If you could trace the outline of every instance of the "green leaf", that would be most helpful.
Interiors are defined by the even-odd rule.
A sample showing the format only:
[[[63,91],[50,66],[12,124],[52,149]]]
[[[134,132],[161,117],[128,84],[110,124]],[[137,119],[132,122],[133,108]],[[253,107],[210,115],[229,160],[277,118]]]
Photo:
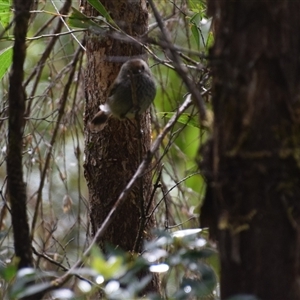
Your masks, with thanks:
[[[7,72],[12,63],[12,47],[10,47],[5,49],[1,52],[0,53],[0,81],[3,77]]]
[[[202,297],[206,297],[212,294],[213,291],[216,285],[216,279],[215,275],[213,271],[210,267],[206,266],[203,264],[200,265],[200,275],[201,273],[200,279],[193,278],[183,277],[180,289],[175,295],[176,300],[177,299],[189,299],[193,298],[199,299]]]
[[[217,276],[220,276],[220,265],[219,256],[217,252],[215,251],[215,253],[205,259],[205,261],[211,268],[212,266],[212,268]],[[213,252],[215,250],[210,250]],[[202,249],[205,250],[207,249]]]
[[[189,0],[188,3],[189,3],[189,7],[190,7],[192,11],[200,13],[204,13],[202,12],[206,11],[206,6],[205,1],[201,0]]]
[[[111,256],[107,261],[101,252],[97,249],[93,248],[91,252],[90,260],[90,264],[91,268],[95,270],[100,274],[106,279],[111,279],[109,278],[117,277],[123,275],[126,271],[126,269],[123,264],[123,258],[120,256]]]
[[[108,22],[113,24],[115,23],[103,5],[99,0],[88,0],[88,3],[96,9]]]
[[[196,13],[191,17],[190,21],[191,27],[191,31],[194,38],[196,42],[199,51],[201,44],[201,34],[202,36],[201,29],[200,30],[199,25],[201,21],[201,17],[200,13]]]
[[[108,259],[107,263],[108,271],[110,277],[117,277],[122,275],[126,273],[126,268],[123,264],[123,258],[119,256],[112,256]]]
[[[216,253],[214,250],[207,248],[203,248],[205,249],[197,250],[189,250],[185,252],[181,255],[181,259],[190,262],[196,261],[200,259],[205,259],[213,255],[216,255]]]
[[[185,125],[193,127],[200,128],[200,125],[196,117],[192,117],[190,114],[186,113],[184,113],[178,118],[177,122],[181,123]],[[160,112],[156,114],[161,117],[165,117],[169,119],[173,117],[176,113],[172,112]]]
[[[108,277],[108,275],[106,271],[107,267],[107,265],[106,261],[102,255],[95,255],[94,252],[91,256],[90,265],[92,268],[93,269],[97,271],[97,272],[105,277]]]
[[[98,26],[98,24],[97,24],[91,20],[86,16],[76,9],[77,8],[72,7],[72,14],[69,16],[68,23],[71,27],[81,28],[88,29],[92,26]]]
[[[191,31],[196,43],[198,50],[200,49],[200,40],[201,34],[199,29],[195,24],[191,24]]]
[[[198,266],[198,270],[201,274],[201,280],[205,287],[210,288],[212,291],[213,289],[217,283],[217,280],[216,275],[212,268],[209,266],[205,264],[199,264]]]
[[[17,267],[15,265],[11,264],[4,267],[0,266],[0,276],[6,280],[8,282],[12,280],[16,275],[17,271]]]
[[[201,297],[209,296],[213,291],[214,288],[217,282],[213,279],[213,275],[212,277],[208,279],[210,280],[202,278],[202,280],[193,279],[187,278],[183,278],[182,284],[181,287],[183,290],[187,291],[191,290],[190,295],[196,296],[200,298]]]
[[[11,0],[1,0],[0,3],[0,22],[4,29],[9,23],[10,17],[12,13],[11,6]]]
[[[45,291],[52,286],[50,282],[42,282],[44,283],[33,284],[35,285],[24,286],[22,290],[16,295],[18,298],[18,299],[27,297],[35,295],[41,292]]]
[[[68,22],[69,26],[72,27],[86,29],[93,33],[97,35],[104,36],[109,28],[103,21],[101,25],[93,21],[85,15],[73,7],[72,8],[73,12],[72,13],[69,17]]]
[[[202,17],[201,17],[200,13],[195,13],[190,19],[190,23],[192,23],[196,25],[199,25],[201,21]]]
[[[206,44],[206,49],[208,50],[213,46],[214,42],[214,37],[212,32],[210,31],[208,34]]]
[[[152,277],[151,274],[140,279],[132,280],[131,279],[131,283],[128,285],[127,289],[130,293],[132,295],[130,295],[132,299],[136,298],[137,297],[133,297],[136,295],[144,289],[145,289],[147,285],[151,282]]]

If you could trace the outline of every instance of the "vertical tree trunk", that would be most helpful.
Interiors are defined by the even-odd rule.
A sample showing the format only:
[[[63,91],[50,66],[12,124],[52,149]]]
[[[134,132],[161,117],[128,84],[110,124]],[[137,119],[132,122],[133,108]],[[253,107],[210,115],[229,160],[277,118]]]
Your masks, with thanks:
[[[131,122],[110,119],[108,124],[100,133],[91,133],[86,125],[85,127],[85,176],[89,187],[90,216],[93,234],[97,231],[113,206],[118,197],[136,170],[141,159],[149,148],[151,139],[150,116],[148,111],[140,119],[140,124],[142,135],[138,132],[138,127],[135,120]],[[143,54],[142,47],[107,36],[97,38],[88,35],[86,46],[87,52],[86,85],[86,98],[85,125],[90,121],[99,110],[99,104],[104,103],[107,97],[109,88],[119,71],[121,64],[131,57]],[[147,237],[149,228],[141,228],[143,221],[145,208],[149,199],[151,188],[151,174],[147,173],[134,188],[120,212],[106,231],[100,242],[101,247],[107,242],[128,251],[140,251],[142,246],[142,238]],[[145,0],[135,1],[122,0],[118,1],[105,0],[101,2],[118,25],[128,34],[134,37],[139,37],[146,32],[148,24],[148,14]],[[85,2],[85,11],[89,14],[93,14],[91,7]],[[149,226],[154,225],[150,221]]]
[[[276,1],[228,0],[221,1],[209,0],[209,13],[215,16],[215,44],[211,52],[214,81],[213,105],[215,117],[213,136],[203,163],[208,181],[207,192],[201,216],[202,226],[210,226],[211,232],[218,240],[221,262],[221,294],[223,299],[236,294],[253,294],[262,299],[300,299],[299,270],[299,262],[300,184],[300,109],[300,61],[299,57],[300,49],[300,2],[285,0]]]
[[[30,239],[26,208],[26,191],[25,184],[23,180],[23,167],[22,163],[23,139],[25,100],[26,95],[22,85],[24,74],[23,67],[26,55],[26,38],[30,14],[29,12],[32,2],[31,0],[24,1],[14,1],[15,16],[14,23],[15,21],[14,34],[15,40],[13,50],[13,62],[9,82],[9,114],[7,168],[7,183],[9,198],[11,205],[11,211],[12,223],[14,234],[14,244],[16,257],[20,258],[18,268],[32,267],[32,258],[31,243]]]

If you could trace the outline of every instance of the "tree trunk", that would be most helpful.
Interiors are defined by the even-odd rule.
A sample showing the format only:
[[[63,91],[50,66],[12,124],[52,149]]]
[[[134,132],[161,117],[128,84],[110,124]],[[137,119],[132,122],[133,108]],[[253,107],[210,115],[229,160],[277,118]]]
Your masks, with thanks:
[[[285,0],[276,1],[228,0],[220,1],[208,0],[209,13],[215,17],[215,44],[211,51],[213,75],[213,107],[215,116],[212,140],[207,146],[203,164],[208,184],[206,196],[201,215],[201,226],[210,226],[211,234],[217,238],[220,252],[221,266],[221,293],[222,299],[238,294],[252,294],[263,300],[286,299],[300,299],[299,262],[300,184],[300,104],[299,100],[300,84],[300,34],[300,2]]]
[[[85,175],[89,189],[90,217],[93,235],[101,225],[128,182],[136,170],[142,158],[150,146],[151,138],[150,115],[148,110],[140,119],[141,135],[137,121],[120,121],[110,118],[108,124],[100,133],[91,133],[86,125],[85,128]],[[108,94],[108,90],[118,73],[121,65],[132,56],[143,55],[143,47],[111,37],[112,35],[96,38],[89,35],[86,43],[87,56],[86,83],[85,81],[86,97],[85,125],[92,120],[93,116],[99,111],[99,104],[105,102]],[[139,252],[142,248],[142,240],[149,235],[149,229],[153,224],[153,218],[147,228],[143,228],[145,217],[145,212],[151,191],[151,173],[147,172],[132,190],[128,198],[113,222],[106,231],[100,242],[102,249],[106,242],[119,247],[125,250]],[[128,34],[134,37],[139,37],[146,32],[148,24],[148,14],[145,0],[133,1],[124,0],[116,1],[107,0],[101,2],[118,25]],[[86,2],[84,11],[89,15],[95,13]]]
[[[23,167],[22,162],[24,121],[25,101],[25,91],[22,85],[23,84],[24,72],[23,67],[26,55],[26,38],[30,14],[29,12],[32,2],[31,0],[23,1],[14,1],[15,16],[14,23],[15,21],[14,34],[15,40],[13,50],[13,62],[9,82],[9,114],[7,168],[7,183],[9,199],[11,204],[11,211],[12,223],[14,234],[14,241],[15,253],[19,260],[18,268],[33,267],[32,255],[28,221],[27,219],[26,202],[27,201],[25,184],[23,180]]]

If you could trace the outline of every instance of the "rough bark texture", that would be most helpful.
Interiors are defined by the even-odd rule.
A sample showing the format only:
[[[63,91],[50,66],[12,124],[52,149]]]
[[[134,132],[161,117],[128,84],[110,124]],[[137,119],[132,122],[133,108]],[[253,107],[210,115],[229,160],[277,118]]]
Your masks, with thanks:
[[[120,194],[136,170],[142,157],[150,147],[151,137],[150,118],[149,111],[140,118],[140,125],[143,133],[140,135],[136,121],[119,121],[111,118],[105,128],[100,133],[91,133],[86,125],[85,134],[85,176],[89,187],[90,216],[93,235],[98,230]],[[121,65],[130,57],[143,54],[142,47],[108,36],[102,38],[89,35],[87,39],[86,50],[87,48],[86,94],[85,126],[99,110],[99,104],[105,102],[108,94],[108,90],[118,73]],[[140,224],[144,217],[142,211],[146,207],[151,191],[151,174],[147,173],[131,192],[126,202],[122,207],[112,225],[109,226],[100,242],[101,248],[106,242],[129,251],[141,251],[142,239],[147,237],[149,228],[140,231]],[[146,1],[142,0],[138,1],[115,1],[107,0],[102,2],[112,17],[125,32],[135,37],[141,36],[147,30],[148,16]],[[87,14],[94,14],[90,7],[85,2],[85,10]],[[153,222],[149,222],[150,227]]]
[[[221,294],[223,299],[236,294],[253,294],[262,299],[300,299],[299,261],[300,187],[300,93],[300,34],[300,2],[285,0],[276,1],[254,0],[225,1],[208,0],[209,13],[215,17],[215,44],[211,52],[214,81],[213,105],[215,116],[213,136],[211,141],[207,146],[203,164],[208,183],[207,192],[201,215],[202,226],[209,226],[213,237],[217,238],[220,252],[221,264]]]
[[[33,1],[18,0],[20,1],[14,1],[15,17],[15,22],[14,33],[15,41],[13,49],[13,61],[9,84],[9,115],[7,169],[7,183],[9,199],[11,204],[11,209],[12,223],[14,235],[14,244],[16,256],[20,259],[18,268],[32,267],[32,257],[31,244],[26,209],[26,191],[23,179],[22,153],[23,149],[22,143],[23,139],[25,100],[25,92],[22,85],[24,76],[23,67],[26,54],[26,45],[25,40],[28,27],[28,22],[30,15],[29,10]]]

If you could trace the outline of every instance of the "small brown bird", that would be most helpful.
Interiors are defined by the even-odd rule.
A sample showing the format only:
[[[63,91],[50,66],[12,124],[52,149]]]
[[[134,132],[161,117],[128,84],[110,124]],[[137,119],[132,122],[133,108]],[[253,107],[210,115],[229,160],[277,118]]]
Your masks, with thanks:
[[[123,64],[118,75],[115,80],[110,89],[109,96],[106,103],[100,106],[100,110],[93,118],[89,125],[90,131],[99,131],[103,129],[109,117],[112,116],[121,120],[127,118],[132,119],[138,114],[142,114],[150,106],[154,99],[156,94],[156,84],[149,67],[146,62],[141,59],[135,58],[129,60]]]

